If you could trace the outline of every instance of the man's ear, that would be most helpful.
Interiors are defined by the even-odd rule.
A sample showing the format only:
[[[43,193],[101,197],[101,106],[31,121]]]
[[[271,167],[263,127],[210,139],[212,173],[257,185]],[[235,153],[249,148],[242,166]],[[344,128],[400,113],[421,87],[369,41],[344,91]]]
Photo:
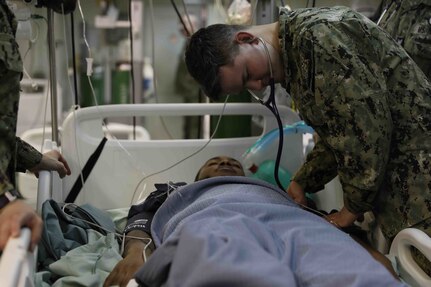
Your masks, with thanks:
[[[248,44],[258,43],[258,38],[256,37],[252,34],[247,32],[241,31],[239,32],[237,32],[235,36],[235,41],[239,44],[247,43]]]

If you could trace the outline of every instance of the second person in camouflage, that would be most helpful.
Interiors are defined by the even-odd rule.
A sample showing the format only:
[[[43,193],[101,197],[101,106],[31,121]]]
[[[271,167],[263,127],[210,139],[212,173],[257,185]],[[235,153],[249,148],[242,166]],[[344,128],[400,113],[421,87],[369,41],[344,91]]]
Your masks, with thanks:
[[[381,13],[379,25],[391,35],[408,53],[429,78],[431,75],[431,0],[383,0],[381,4]]]
[[[293,179],[287,191],[298,203],[305,203],[304,192],[316,192],[334,177],[339,176],[344,191],[344,208],[328,218],[341,228],[351,225],[361,213],[372,210],[387,239],[391,240],[403,228],[416,227],[431,235],[431,109],[431,85],[422,71],[407,54],[404,49],[377,25],[362,15],[344,7],[331,8],[299,9],[291,12],[281,8],[279,23],[255,26],[233,26],[218,24],[197,31],[192,37],[186,52],[186,62],[189,70],[209,97],[215,98],[222,94],[236,93],[244,89],[260,90],[268,85],[270,76],[269,61],[272,65],[275,82],[282,84],[291,95],[303,119],[316,130],[321,139],[317,144]],[[269,50],[270,60],[266,54],[262,39]]]

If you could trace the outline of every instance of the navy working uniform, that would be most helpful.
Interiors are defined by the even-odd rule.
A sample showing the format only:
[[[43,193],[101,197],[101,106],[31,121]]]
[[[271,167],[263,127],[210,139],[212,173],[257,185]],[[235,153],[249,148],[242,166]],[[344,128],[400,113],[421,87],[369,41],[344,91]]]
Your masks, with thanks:
[[[393,39],[367,18],[345,7],[315,9],[281,10],[279,36],[283,57],[287,87],[306,123],[313,127],[321,138],[293,179],[303,187],[306,192],[316,192],[338,174],[344,193],[344,204],[347,209],[356,214],[372,210],[386,238],[390,240],[402,229],[408,227],[419,228],[431,236],[431,85],[427,78],[402,47],[395,44]]]
[[[379,26],[388,32],[407,52],[429,78],[431,75],[431,0],[383,0],[381,5],[383,10],[380,19]]]
[[[37,165],[42,160],[42,154],[26,143],[16,137],[16,127],[20,88],[20,81],[23,69],[22,61],[19,52],[18,45],[15,40],[15,35],[17,27],[17,23],[13,14],[9,9],[4,0],[0,0],[0,196],[7,191],[14,191],[15,187],[14,180],[14,171],[24,171]]]

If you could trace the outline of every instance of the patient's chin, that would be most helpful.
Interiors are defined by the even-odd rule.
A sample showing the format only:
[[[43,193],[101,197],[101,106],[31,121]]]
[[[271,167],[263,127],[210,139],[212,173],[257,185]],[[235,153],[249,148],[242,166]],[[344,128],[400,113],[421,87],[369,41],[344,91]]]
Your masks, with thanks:
[[[222,170],[221,172],[220,170],[216,176],[238,176],[237,172],[236,172],[233,170],[227,171],[229,170]]]

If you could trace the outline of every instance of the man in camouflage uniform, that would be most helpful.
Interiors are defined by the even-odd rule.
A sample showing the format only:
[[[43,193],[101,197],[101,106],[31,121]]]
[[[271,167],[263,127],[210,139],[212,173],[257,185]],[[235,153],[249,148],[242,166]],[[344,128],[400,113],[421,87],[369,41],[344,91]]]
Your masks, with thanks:
[[[19,85],[22,71],[22,63],[17,44],[14,37],[17,27],[15,19],[4,0],[0,0],[0,250],[3,249],[9,237],[19,235],[20,226],[28,226],[32,231],[32,248],[38,242],[42,227],[42,222],[33,209],[20,200],[14,200],[21,195],[15,190],[14,179],[14,171],[20,171],[25,172],[27,169],[37,174],[41,169],[57,171],[62,178],[71,172],[64,158],[56,151],[52,151],[43,155],[32,147],[15,136],[20,87]]]
[[[382,13],[379,19],[378,25],[384,29],[401,45],[429,78],[431,75],[431,0],[383,0],[381,6]]]
[[[345,227],[351,225],[361,213],[372,210],[386,238],[390,240],[402,229],[408,227],[419,228],[431,235],[431,85],[422,71],[393,39],[373,22],[362,15],[344,7],[333,8],[299,9],[291,12],[281,9],[279,22],[257,26],[240,26],[214,25],[200,30],[193,35],[186,53],[186,60],[189,71],[198,81],[208,96],[215,98],[221,94],[234,93],[244,89],[259,90],[268,85],[272,67],[275,82],[283,85],[293,98],[303,119],[316,130],[320,139],[300,169],[295,175],[287,191],[297,203],[305,204],[304,192],[315,192],[321,190],[325,184],[338,175],[344,191],[344,208],[326,218],[336,226]]]

